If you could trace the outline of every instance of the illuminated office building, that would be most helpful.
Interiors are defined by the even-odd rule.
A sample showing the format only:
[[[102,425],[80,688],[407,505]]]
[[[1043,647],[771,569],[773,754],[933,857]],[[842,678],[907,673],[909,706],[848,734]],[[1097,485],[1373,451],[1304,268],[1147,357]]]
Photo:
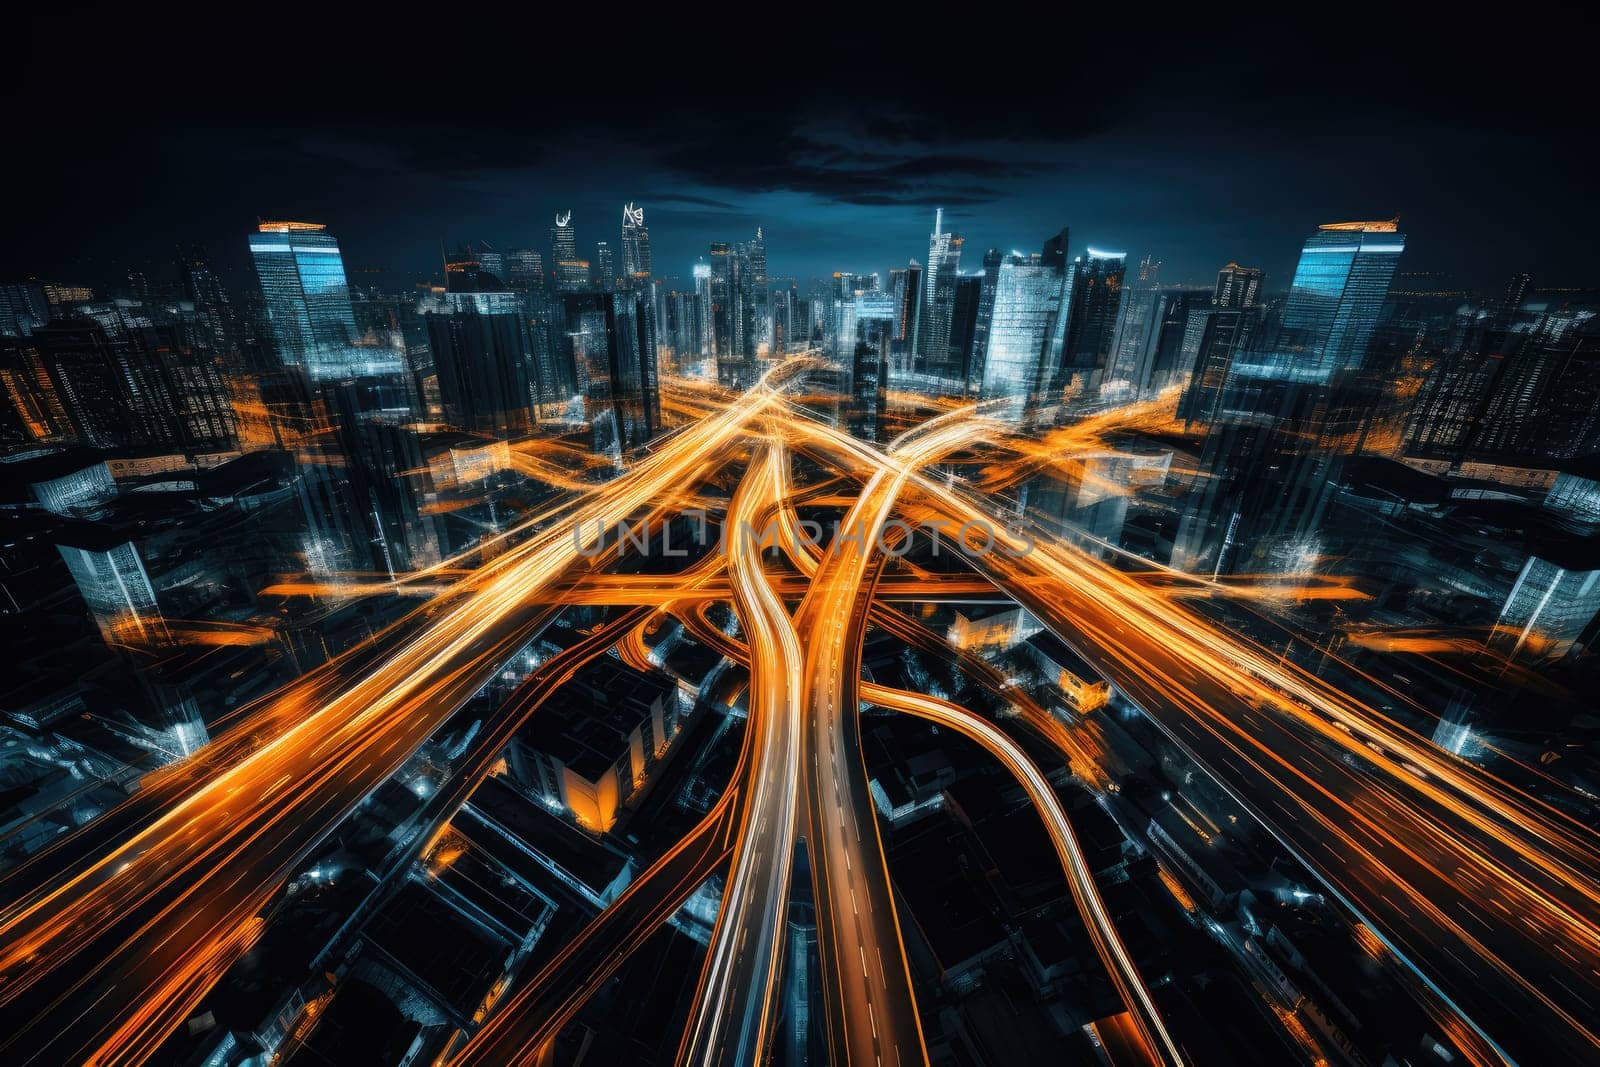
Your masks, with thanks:
[[[260,285],[265,319],[277,355],[282,365],[302,368],[313,379],[337,378],[362,373],[398,373],[400,361],[382,355],[384,349],[357,349],[358,331],[339,243],[320,223],[263,220],[248,242]]]
[[[931,373],[954,383],[955,393],[962,392],[972,372],[974,356],[986,279],[983,275],[961,276],[957,281],[947,350],[949,354],[948,361],[939,368],[929,369]]]
[[[1068,272],[1069,301],[1063,351],[1059,369],[1062,383],[1082,375],[1092,385],[1098,386],[1104,377],[1110,360],[1122,293],[1126,254],[1089,248],[1085,256],[1076,258]],[[1047,242],[1045,260],[1047,267],[1051,262],[1051,245]]]
[[[652,256],[648,229],[644,220],[644,210],[630,202],[623,207],[622,238],[621,243],[624,275],[633,282],[648,280],[652,273]]]
[[[1249,373],[1308,383],[1326,383],[1338,372],[1360,366],[1390,286],[1406,237],[1398,231],[1398,220],[1324,224],[1305,241],[1274,341],[1253,363]]]
[[[1570,568],[1537,556],[1529,556],[1498,616],[1491,643],[1511,658],[1558,658],[1570,652],[1600,611],[1600,568]]]
[[[562,260],[573,260],[578,258],[575,230],[572,224],[572,211],[556,212],[550,234],[553,259],[558,262]]]
[[[57,547],[94,621],[108,643],[127,643],[130,639],[149,640],[166,637],[166,629],[153,585],[135,544],[109,528],[88,526],[65,535]]]
[[[9,426],[15,440],[42,443],[67,440],[76,436],[73,425],[37,344],[30,339],[0,339],[0,386],[4,391],[4,401],[9,411],[0,426]]]
[[[1008,413],[1012,417],[1019,417],[1030,398],[1036,397],[1043,385],[1043,358],[1050,331],[1059,310],[1063,288],[1061,273],[1043,263],[1040,256],[1025,257],[1015,252],[1003,260],[997,271],[992,309],[986,339],[980,393],[984,399],[1006,397],[1012,401]]]
[[[550,235],[556,286],[557,291],[566,292],[582,291],[590,286],[589,263],[579,258],[576,241],[575,230],[572,224],[572,211],[556,212]]]
[[[560,383],[542,380],[541,369],[535,364],[533,340],[520,295],[506,291],[454,292],[447,294],[449,312],[425,315],[445,417],[456,428],[503,438],[529,433],[535,422],[532,403],[561,396]]]
[[[934,367],[948,367],[952,362],[949,351],[949,332],[954,309],[956,288],[964,237],[944,231],[941,208],[936,211],[935,226],[930,238],[928,258],[922,281],[922,307],[916,323],[914,342],[915,357],[913,369],[920,373],[932,373]]]
[[[593,325],[585,331],[583,352],[586,404],[595,451],[622,455],[641,449],[662,430],[657,358],[656,329],[652,304],[647,291],[602,294],[596,298]]]
[[[91,319],[56,320],[36,331],[33,338],[59,404],[70,423],[72,435],[82,444],[106,450],[130,444],[133,436],[123,398],[122,360],[105,330]]]
[[[889,273],[889,290],[895,301],[896,313],[893,341],[894,347],[893,359],[897,370],[909,371],[912,360],[912,344],[917,331],[917,326],[921,305],[922,266],[913,259],[906,268],[892,268]]]
[[[864,440],[880,440],[885,432],[884,416],[886,411],[890,353],[897,305],[892,294],[879,291],[862,291],[853,296],[848,315],[848,329],[853,341],[851,346],[849,394],[851,402],[851,432]]]
[[[27,283],[19,284],[0,284],[0,337],[26,337],[37,327],[49,320],[51,312],[49,301],[42,286]]]
[[[1245,267],[1231,261],[1219,271],[1213,294],[1212,302],[1215,306],[1240,308],[1255,306],[1259,301],[1264,273],[1258,268]]]
[[[547,287],[544,266],[544,258],[538,251],[530,249],[514,249],[506,253],[505,274],[504,279],[511,290],[527,293],[543,293]]]
[[[1213,306],[1188,310],[1179,356],[1179,366],[1188,368],[1186,386],[1177,410],[1177,417],[1188,424],[1209,422],[1216,418],[1226,382],[1236,355],[1247,341],[1251,317],[1244,307]]]
[[[988,334],[993,312],[995,290],[1003,255],[998,249],[990,248],[985,252],[970,350],[967,359],[966,392],[973,396],[981,391],[987,347]]]

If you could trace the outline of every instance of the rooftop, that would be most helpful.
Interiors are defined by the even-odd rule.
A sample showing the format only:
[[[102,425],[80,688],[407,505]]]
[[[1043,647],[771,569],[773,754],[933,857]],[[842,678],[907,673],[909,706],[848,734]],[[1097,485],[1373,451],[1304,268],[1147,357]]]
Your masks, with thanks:
[[[1327,231],[1347,231],[1369,233],[1393,233],[1398,231],[1399,216],[1386,220],[1340,222],[1321,224],[1318,230]]]

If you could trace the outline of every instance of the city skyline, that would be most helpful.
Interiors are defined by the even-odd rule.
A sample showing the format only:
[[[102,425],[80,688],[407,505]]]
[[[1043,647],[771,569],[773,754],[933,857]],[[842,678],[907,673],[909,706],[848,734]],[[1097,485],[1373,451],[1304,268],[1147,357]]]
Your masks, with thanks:
[[[231,70],[214,43],[252,18],[244,7],[202,25],[178,25],[160,35],[109,8],[73,24],[69,50],[48,15],[33,16],[34,41],[11,99],[25,114],[92,105],[103,85],[145,80],[155,95],[184,102],[140,125],[82,138],[60,123],[39,123],[40,148],[13,181],[38,210],[20,216],[7,274],[26,267],[102,285],[125,270],[164,262],[173,241],[203,242],[231,273],[245,264],[233,236],[258,215],[323,220],[345,235],[354,267],[387,270],[386,284],[404,284],[436,274],[440,241],[538,247],[553,211],[575,209],[585,257],[598,239],[616,240],[615,214],[630,200],[651,210],[659,275],[687,275],[708,234],[764,227],[784,254],[773,275],[805,278],[888,269],[927,233],[926,217],[941,205],[975,248],[1028,248],[1039,230],[1070,223],[1091,243],[1163,260],[1171,277],[1200,283],[1229,259],[1259,265],[1281,282],[1294,263],[1293,233],[1305,218],[1403,217],[1410,231],[1426,237],[1411,267],[1477,293],[1498,284],[1502,257],[1551,286],[1586,287],[1593,223],[1579,211],[1584,172],[1568,142],[1583,99],[1565,41],[1509,26],[1500,44],[1509,57],[1492,81],[1448,60],[1463,31],[1386,12],[1378,30],[1340,47],[1385,77],[1304,78],[1295,65],[1301,43],[1286,29],[1266,38],[1156,31],[1137,49],[1079,55],[1070,106],[1057,107],[1053,74],[1038,61],[1016,57],[982,27],[951,57],[973,73],[922,84],[908,55],[868,56],[861,43],[797,36],[794,43],[853,71],[847,86],[778,78],[760,97],[722,91],[666,52],[635,55],[628,70],[638,82],[672,88],[643,98],[607,77],[586,78],[583,102],[572,110],[528,102],[493,44],[445,26],[439,48],[460,37],[477,49],[471,106],[427,92],[400,102],[372,91],[336,58],[408,51],[406,31],[324,18],[319,80],[262,85]],[[146,64],[132,70],[130,56],[179,48],[192,69]],[[1496,87],[1524,83],[1543,87],[1532,99]],[[73,203],[103,204],[86,215]]]

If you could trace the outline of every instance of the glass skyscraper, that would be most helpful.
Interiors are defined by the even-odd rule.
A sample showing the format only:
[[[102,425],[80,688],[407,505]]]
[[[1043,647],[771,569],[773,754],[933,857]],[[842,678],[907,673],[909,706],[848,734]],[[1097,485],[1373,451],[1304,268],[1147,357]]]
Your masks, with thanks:
[[[647,280],[652,272],[652,258],[648,230],[644,221],[644,210],[630,202],[623,208],[622,237],[621,241],[624,275],[630,279],[630,284]]]
[[[948,350],[949,335],[964,239],[960,236],[943,230],[942,209],[937,209],[934,229],[930,236],[928,262],[922,279],[923,291],[922,307],[916,323],[915,348],[915,369],[920,372],[941,373],[952,363]]]
[[[1041,387],[1043,347],[1060,306],[1063,276],[1036,256],[1027,258],[1015,253],[1000,263],[995,283],[993,302],[986,338],[981,393],[984,398],[1008,397],[1013,400],[1008,416],[1021,416],[1027,398]]]
[[[355,319],[339,243],[323,224],[286,221],[263,221],[248,242],[261,287],[266,317],[278,357],[284,365],[304,368],[312,378],[321,379],[399,371],[398,363],[386,348],[358,349],[355,343],[360,335]]]
[[[1338,371],[1358,368],[1378,319],[1405,242],[1396,220],[1324,224],[1306,240],[1296,269],[1276,340],[1262,365],[1253,369],[1263,376],[1308,382],[1326,382]]]

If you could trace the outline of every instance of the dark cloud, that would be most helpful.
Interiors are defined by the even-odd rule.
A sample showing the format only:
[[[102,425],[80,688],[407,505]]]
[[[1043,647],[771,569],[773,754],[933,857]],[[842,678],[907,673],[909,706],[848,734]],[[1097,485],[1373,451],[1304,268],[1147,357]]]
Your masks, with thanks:
[[[1593,122],[1586,40],[1524,4],[1492,25],[1349,5],[1318,31],[1247,15],[1208,26],[1153,10],[1075,8],[1033,33],[990,13],[908,19],[900,9],[852,12],[850,30],[798,17],[753,49],[747,20],[697,8],[687,43],[683,8],[617,12],[522,26],[515,17],[417,19],[280,0],[272,5],[228,4],[169,18],[130,5],[65,4],[29,15],[7,89],[8,149],[20,164],[3,170],[16,211],[0,274],[73,271],[125,256],[159,259],[178,236],[236,248],[254,215],[293,212],[326,219],[369,257],[432,270],[440,233],[543,244],[550,210],[571,205],[585,222],[584,242],[614,228],[622,199],[681,208],[651,218],[660,260],[688,262],[727,226],[767,223],[776,256],[795,255],[794,272],[880,266],[926,250],[927,208],[945,205],[980,243],[1029,248],[1066,221],[1078,236],[1145,244],[1201,273],[1217,261],[1290,257],[1305,226],[1336,214],[1399,210],[1433,231],[1412,243],[1418,255],[1498,273],[1505,258],[1580,282],[1594,238],[1581,147]]]
[[[655,203],[681,204],[691,206],[705,207],[731,211],[738,210],[737,206],[727,201],[707,197],[678,193],[651,193],[643,195],[640,199]]]

